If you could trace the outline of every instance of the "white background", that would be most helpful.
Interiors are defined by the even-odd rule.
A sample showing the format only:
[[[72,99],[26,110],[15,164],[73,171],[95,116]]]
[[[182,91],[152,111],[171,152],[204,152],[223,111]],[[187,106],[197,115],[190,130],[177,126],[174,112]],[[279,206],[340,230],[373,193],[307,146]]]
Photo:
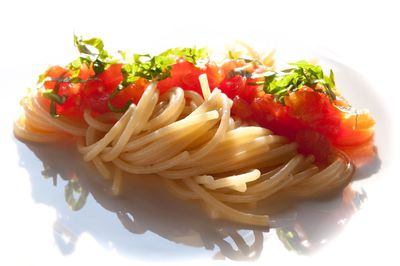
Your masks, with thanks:
[[[75,57],[72,45],[72,33],[102,37],[110,50],[133,48],[140,52],[144,52],[167,48],[171,45],[201,45],[219,42],[228,42],[234,39],[266,43],[270,46],[284,43],[289,46],[307,46],[332,55],[355,68],[366,77],[378,93],[382,103],[388,111],[387,121],[391,126],[390,133],[395,136],[399,133],[398,114],[400,67],[400,16],[397,1],[188,1],[74,1],[14,1],[0,1],[0,68],[1,112],[0,116],[1,138],[1,164],[4,171],[1,176],[0,199],[1,214],[0,225],[0,265],[22,263],[26,265],[86,263],[106,264],[119,262],[123,265],[131,262],[113,252],[104,250],[87,235],[80,240],[80,246],[72,256],[64,257],[55,248],[51,235],[46,234],[55,214],[51,208],[31,202],[29,182],[23,186],[14,180],[18,176],[26,176],[25,172],[13,165],[16,155],[12,150],[14,146],[5,141],[11,133],[15,107],[25,88],[34,84],[38,74],[50,64],[65,63]],[[387,164],[384,173],[391,176],[378,184],[380,199],[370,200],[368,210],[355,217],[340,242],[314,258],[290,256],[283,261],[303,264],[374,263],[393,265],[400,262],[397,255],[399,233],[398,218],[396,213],[400,181],[396,180],[398,173],[392,164]],[[356,99],[362,102],[363,94],[361,87]],[[393,139],[389,146],[398,147],[398,141]],[[391,159],[399,161],[398,155],[393,154]],[[260,263],[268,263],[267,254]]]

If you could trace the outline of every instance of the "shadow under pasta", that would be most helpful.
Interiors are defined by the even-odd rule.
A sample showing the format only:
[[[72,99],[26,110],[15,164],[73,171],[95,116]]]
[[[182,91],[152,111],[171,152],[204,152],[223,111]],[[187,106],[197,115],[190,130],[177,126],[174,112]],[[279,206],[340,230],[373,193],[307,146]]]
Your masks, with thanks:
[[[109,182],[104,180],[91,166],[83,162],[75,147],[71,145],[62,144],[52,145],[23,144],[16,141],[22,164],[31,174],[32,196],[35,201],[55,207],[58,218],[55,225],[55,234],[57,246],[67,255],[74,252],[74,246],[83,232],[91,234],[107,249],[112,242],[112,247],[126,256],[141,257],[148,260],[150,254],[153,260],[161,260],[166,257],[181,258],[211,256],[218,254],[217,259],[224,256],[237,260],[256,259],[262,250],[264,239],[275,233],[275,228],[270,231],[260,228],[240,225],[230,222],[210,219],[199,204],[183,201],[172,196],[165,188],[159,178],[152,176],[132,177],[129,182],[129,189],[125,190],[122,197],[112,196]],[[350,208],[340,203],[343,195],[339,194],[328,200],[305,202],[297,207],[282,203],[278,208],[272,208],[273,201],[266,205],[274,213],[273,218],[278,220],[278,233],[299,224],[299,217],[325,214],[325,223],[320,223],[319,230],[310,233],[313,239],[323,239],[334,236],[342,227],[335,227],[336,220],[331,218],[333,213],[342,219],[349,219],[353,212],[342,211]],[[65,188],[72,176],[77,179],[81,187],[90,193],[84,205],[79,211],[73,211],[65,201]],[[229,234],[234,235],[240,234],[246,239],[251,235],[248,245],[252,247],[243,250],[237,249]],[[42,168],[46,169],[47,178],[43,178]],[[64,237],[70,237],[67,245]],[[312,224],[308,218],[307,223]]]

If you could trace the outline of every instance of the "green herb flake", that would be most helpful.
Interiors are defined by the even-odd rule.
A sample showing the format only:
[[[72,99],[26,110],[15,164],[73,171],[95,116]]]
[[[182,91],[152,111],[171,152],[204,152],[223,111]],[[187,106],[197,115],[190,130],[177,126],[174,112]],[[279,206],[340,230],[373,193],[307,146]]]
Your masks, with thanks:
[[[132,103],[133,103],[131,99],[128,100],[125,105],[121,108],[120,108],[113,106],[112,102],[111,101],[118,93],[124,89],[125,88],[121,85],[114,89],[114,90],[110,95],[107,103],[108,107],[112,112],[119,113],[124,113],[129,107]]]
[[[43,96],[49,99],[53,102],[57,102],[56,103],[61,105],[64,104],[67,98],[67,96],[65,95],[61,96],[55,93],[54,90],[47,90],[42,93]]]
[[[326,94],[329,98],[332,101],[336,99],[334,77],[333,72],[331,69],[329,77],[324,75],[322,68],[320,66],[312,64],[304,60],[302,60],[297,62],[289,63],[291,67],[283,70],[269,77],[265,77],[264,86],[264,92],[274,95],[277,100],[284,104],[284,97],[290,93],[296,91],[302,87],[306,86],[316,89],[315,84],[322,84],[323,90],[319,92]]]
[[[208,57],[208,52],[206,48],[202,48],[198,49],[195,47],[191,48],[175,48],[167,50],[160,55],[163,56],[174,56],[181,57],[186,61],[191,63],[195,65],[198,63],[198,60],[204,59]]]
[[[57,118],[60,116],[57,113],[56,106],[56,102],[52,101],[51,100],[50,107],[50,114],[53,118]]]
[[[124,76],[124,80],[122,84],[125,86],[135,82],[140,78],[144,78],[148,80],[161,80],[166,78],[170,76],[170,72],[172,65],[176,63],[176,59],[167,55],[162,54],[157,56],[152,57],[147,54],[134,54],[132,63],[125,64],[122,69],[122,72]]]
[[[98,75],[103,72],[106,66],[106,64],[102,61],[98,59],[96,59],[93,63],[93,71],[94,71],[96,75]]]
[[[74,44],[78,49],[81,54],[84,54],[92,56],[97,56],[102,59],[106,59],[108,57],[108,53],[104,50],[104,45],[103,41],[99,38],[93,38],[84,40],[82,37],[77,37],[79,36],[74,35]]]
[[[90,65],[93,64],[93,69],[96,75],[96,76],[104,71],[105,68],[110,64],[116,62],[116,60],[112,58],[106,50],[104,50],[104,43],[100,38],[96,38],[84,39],[75,35],[74,36],[74,44],[78,49],[80,56],[66,66],[72,71],[71,80],[74,81],[79,75],[82,64]]]

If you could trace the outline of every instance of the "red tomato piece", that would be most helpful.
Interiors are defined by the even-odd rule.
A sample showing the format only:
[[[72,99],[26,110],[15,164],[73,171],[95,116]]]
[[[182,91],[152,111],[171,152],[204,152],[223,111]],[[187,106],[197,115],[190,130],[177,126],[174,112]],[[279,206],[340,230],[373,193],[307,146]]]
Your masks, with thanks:
[[[263,94],[258,97],[254,99],[251,105],[255,113],[255,117],[257,120],[266,121],[268,122],[274,120],[278,120],[285,117],[287,112],[287,108],[275,100],[273,95],[267,94]]]
[[[249,84],[254,81],[248,79],[244,89],[239,94],[240,97],[250,103],[253,101],[257,94],[257,87],[259,86],[251,85]]]
[[[222,71],[216,64],[210,63],[206,65],[205,73],[207,74],[208,82],[211,90],[212,90],[220,85],[220,84],[225,77],[224,73]]]
[[[95,73],[92,67],[92,63],[89,67],[87,64],[82,64],[80,68],[80,72],[79,73],[78,78],[82,80],[86,80],[95,75]]]
[[[56,65],[49,68],[46,73],[46,77],[50,77],[50,78],[54,79],[58,78],[62,76],[68,72],[68,70],[60,66]]]
[[[58,82],[54,81],[50,80],[51,81],[45,81],[43,85],[44,85],[44,87],[48,90],[53,90],[55,87],[57,83]]]
[[[229,98],[233,99],[237,96],[238,96],[244,100],[249,101],[253,100],[247,97],[246,88],[246,78],[238,75],[235,76],[231,78],[225,79],[221,82],[221,83],[219,87],[223,93],[224,92]]]
[[[104,84],[101,80],[89,80],[84,84],[83,91],[83,103],[86,108],[90,108],[91,110],[99,113],[103,113],[109,111],[108,105],[108,101],[110,94],[111,93],[106,90],[106,88]]]
[[[288,111],[290,116],[302,122],[307,127],[323,134],[331,138],[338,134],[340,123],[340,111],[333,106],[328,97],[324,94],[310,90],[306,87],[296,92],[292,93],[285,97],[285,103],[288,107]]]
[[[374,127],[375,123],[374,121],[368,112],[363,112],[356,114],[352,114],[342,113],[342,122],[339,131],[338,135],[332,140],[335,144],[344,146],[355,145],[359,145],[369,140],[373,137],[374,131]]]
[[[241,118],[242,119],[249,119],[250,117],[253,113],[253,111],[250,106],[246,101],[242,99],[238,96],[237,96],[233,99],[233,103],[231,111],[233,115],[235,115]]]
[[[168,77],[170,78],[167,78],[158,82],[157,85],[158,90],[159,88],[160,95],[163,94],[170,89],[174,87],[178,84],[178,82],[176,78]]]
[[[74,84],[67,82],[61,82],[58,88],[58,96],[67,96],[66,101],[62,104],[57,104],[57,113],[63,116],[68,117],[75,120],[81,119],[83,114],[82,112],[81,99],[82,99],[81,92],[82,94],[81,88],[82,84]]]
[[[69,97],[75,96],[80,93],[81,85],[82,84],[77,83],[63,82],[59,84],[58,95],[63,96],[61,95],[65,95]]]
[[[246,65],[246,62],[243,60],[239,59],[237,60],[231,60],[227,61],[222,64],[221,69],[222,73],[225,77],[228,76],[231,71],[237,68],[238,68],[242,67]]]
[[[202,95],[200,83],[198,77],[206,71],[198,68],[191,63],[190,63],[182,59],[175,64],[171,66],[171,76],[163,80],[159,81],[157,86],[161,94],[165,93],[168,90],[174,87],[180,87],[185,90],[190,90],[195,91]]]
[[[296,133],[295,141],[299,144],[298,151],[303,154],[307,155],[311,154],[315,156],[317,161],[324,162],[328,159],[331,149],[331,143],[327,137],[320,133],[313,130],[305,129],[306,130],[301,130]]]
[[[117,108],[123,108],[128,101],[132,99],[132,102],[136,104],[138,103],[148,84],[148,81],[142,78],[141,78],[133,84],[131,84],[126,87],[115,96],[111,101],[112,105]]]
[[[193,71],[191,71],[182,76],[181,77],[179,84],[180,87],[185,90],[191,90],[196,92],[202,95],[201,84],[200,86],[199,76],[204,73],[199,69],[193,69]]]
[[[99,80],[101,80],[104,88],[106,92],[111,92],[115,89],[116,89],[118,85],[122,82],[123,78],[122,72],[121,70],[123,65],[121,64],[112,64],[103,72],[98,76]]]

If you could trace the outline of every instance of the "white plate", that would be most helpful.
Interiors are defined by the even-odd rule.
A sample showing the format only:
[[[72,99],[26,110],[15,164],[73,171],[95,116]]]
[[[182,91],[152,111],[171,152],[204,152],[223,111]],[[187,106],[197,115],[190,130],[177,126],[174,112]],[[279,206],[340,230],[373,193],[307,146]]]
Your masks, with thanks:
[[[264,232],[221,222],[209,220],[197,205],[175,199],[159,185],[156,179],[137,180],[131,194],[124,199],[112,197],[107,189],[108,184],[101,181],[98,175],[84,164],[72,145],[54,147],[50,145],[26,144],[15,139],[12,133],[12,120],[16,114],[18,98],[24,93],[16,87],[2,112],[12,114],[6,116],[1,133],[1,138],[5,143],[1,152],[7,177],[2,183],[1,193],[1,204],[4,214],[2,223],[8,255],[26,254],[20,260],[70,263],[68,262],[129,263],[139,261],[149,263],[160,262],[172,264],[203,261],[217,263],[223,258],[235,260],[264,262],[271,261],[282,263],[292,262],[317,264],[327,259],[331,262],[341,262],[345,256],[354,261],[358,260],[357,256],[376,258],[386,252],[371,248],[371,244],[377,241],[389,249],[396,240],[382,235],[391,233],[384,222],[393,217],[389,211],[383,211],[381,207],[388,202],[387,186],[400,184],[389,177],[394,173],[391,167],[393,161],[391,144],[394,140],[390,120],[390,111],[382,101],[379,92],[359,73],[348,66],[314,51],[310,53],[302,51],[296,53],[308,58],[317,57],[323,66],[332,68],[336,75],[337,85],[348,99],[357,107],[368,107],[377,122],[375,141],[378,156],[366,166],[357,171],[353,184],[346,189],[347,196],[351,194],[353,199],[352,203],[343,203],[342,195],[326,201],[313,201],[279,216],[281,228]],[[66,188],[72,186],[69,179],[78,175],[80,184],[89,194],[81,210],[74,211],[68,206]],[[233,236],[238,233],[251,247],[247,250],[242,248],[238,251],[231,238],[222,236],[223,231]],[[298,252],[286,250],[289,245],[296,248]],[[278,54],[287,55],[283,47]],[[15,86],[21,82],[11,83],[7,86]],[[376,252],[365,255],[364,251]],[[307,254],[302,257],[298,253]],[[281,239],[286,234],[286,240]]]

